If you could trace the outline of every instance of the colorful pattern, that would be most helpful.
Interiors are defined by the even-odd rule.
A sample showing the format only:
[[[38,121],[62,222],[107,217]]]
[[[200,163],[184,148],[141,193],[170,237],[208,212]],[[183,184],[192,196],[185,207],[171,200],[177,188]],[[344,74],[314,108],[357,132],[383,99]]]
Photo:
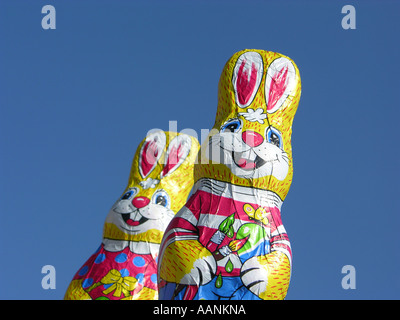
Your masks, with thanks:
[[[186,201],[193,184],[193,168],[199,147],[197,140],[187,135],[170,132],[157,131],[148,135],[139,146],[134,158],[127,188],[111,209],[105,221],[103,232],[103,242],[99,248],[76,273],[65,295],[65,299],[92,299],[115,300],[125,299],[150,300],[158,298],[157,283],[157,259],[160,245],[164,231],[173,216],[183,205]]]
[[[98,250],[94,253],[75,275],[74,280],[78,287],[80,286],[90,297],[103,300],[138,299],[154,299],[157,295],[157,257],[150,254],[136,254],[130,251],[128,247],[121,251],[115,252],[111,252],[104,249],[103,243]],[[143,296],[143,288],[146,288],[147,296]]]
[[[301,89],[299,71],[292,60],[280,54],[261,50],[244,50],[233,55],[226,64],[219,83],[218,104],[215,125],[202,147],[194,171],[196,185],[193,194],[187,203],[173,218],[164,234],[160,250],[160,262],[158,267],[159,299],[193,300],[204,299],[210,300],[219,299],[282,299],[286,296],[290,279],[292,257],[290,243],[281,219],[281,207],[290,187],[293,173],[291,141],[292,122],[299,102]]]

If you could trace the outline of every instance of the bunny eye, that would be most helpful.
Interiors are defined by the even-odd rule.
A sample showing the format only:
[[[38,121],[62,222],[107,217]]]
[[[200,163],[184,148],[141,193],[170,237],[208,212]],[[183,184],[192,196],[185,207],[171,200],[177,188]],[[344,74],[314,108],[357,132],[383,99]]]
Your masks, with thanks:
[[[281,133],[276,129],[270,126],[270,127],[267,128],[266,135],[266,139],[269,143],[273,144],[279,148],[283,149],[283,145]]]
[[[161,205],[165,207],[167,205],[167,201],[166,197],[162,195],[158,195],[156,199],[156,204]]]
[[[155,193],[152,198],[153,203],[169,208],[170,204],[169,197],[167,193],[163,190],[160,190]]]
[[[223,132],[237,132],[241,129],[242,125],[241,121],[238,119],[232,119],[234,120],[230,120],[227,122],[222,126],[220,131]]]
[[[121,198],[121,200],[127,200],[131,198],[137,194],[138,192],[137,188],[132,188],[128,190]]]

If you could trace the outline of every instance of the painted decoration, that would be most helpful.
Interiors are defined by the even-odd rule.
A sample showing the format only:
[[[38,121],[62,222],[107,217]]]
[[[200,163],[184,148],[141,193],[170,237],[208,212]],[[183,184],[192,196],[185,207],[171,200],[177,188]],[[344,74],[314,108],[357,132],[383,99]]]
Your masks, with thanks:
[[[76,273],[68,288],[64,298],[68,300],[94,299],[107,300],[153,300],[158,298],[157,283],[157,262],[160,244],[166,227],[174,215],[186,202],[190,191],[193,185],[193,168],[199,147],[198,140],[188,135],[171,132],[155,131],[147,136],[138,147],[133,160],[128,185],[121,196],[112,207],[105,220],[103,232],[103,241],[98,249]]]
[[[159,298],[165,300],[218,300],[251,300],[284,299],[289,286],[292,262],[291,246],[281,218],[281,207],[290,187],[293,174],[293,165],[291,141],[292,125],[301,94],[301,82],[298,68],[291,59],[281,54],[262,50],[244,50],[234,54],[225,65],[219,83],[217,112],[214,126],[201,148],[194,170],[195,185],[193,193],[187,202],[171,221],[164,234],[161,246],[158,276]]]

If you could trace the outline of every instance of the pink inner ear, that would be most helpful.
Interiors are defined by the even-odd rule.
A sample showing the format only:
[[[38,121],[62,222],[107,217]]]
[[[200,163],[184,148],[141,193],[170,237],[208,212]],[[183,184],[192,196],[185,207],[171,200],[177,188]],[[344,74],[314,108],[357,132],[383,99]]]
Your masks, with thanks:
[[[144,177],[146,177],[153,168],[157,160],[157,158],[159,150],[158,150],[156,141],[152,140],[153,141],[148,141],[143,148],[143,150],[141,156],[141,167]]]
[[[174,167],[178,165],[179,161],[182,156],[182,150],[183,152],[182,146],[180,143],[178,147],[174,146],[170,149],[166,163],[162,171],[162,176],[166,176],[168,172],[170,172]]]
[[[247,103],[251,96],[254,90],[256,84],[257,78],[257,69],[254,63],[252,63],[250,79],[249,78],[248,70],[243,70],[245,66],[246,62],[246,60],[244,60],[241,65],[238,71],[238,75],[236,85],[236,89],[238,97],[239,103],[242,105],[248,104]]]
[[[272,77],[269,93],[267,110],[269,111],[269,110],[273,109],[276,104],[285,92],[287,86],[288,66],[285,66],[278,72]]]

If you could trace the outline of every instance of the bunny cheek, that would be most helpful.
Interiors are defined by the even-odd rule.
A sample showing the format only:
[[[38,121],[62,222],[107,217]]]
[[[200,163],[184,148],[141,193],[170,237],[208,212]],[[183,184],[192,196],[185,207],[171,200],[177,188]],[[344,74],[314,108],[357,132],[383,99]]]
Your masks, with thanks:
[[[149,226],[151,222],[151,228],[153,229],[157,229],[161,231],[164,231],[167,226],[174,215],[173,211],[172,211],[166,207],[156,204],[153,203],[149,204],[148,209],[143,215],[149,220],[148,222]]]

